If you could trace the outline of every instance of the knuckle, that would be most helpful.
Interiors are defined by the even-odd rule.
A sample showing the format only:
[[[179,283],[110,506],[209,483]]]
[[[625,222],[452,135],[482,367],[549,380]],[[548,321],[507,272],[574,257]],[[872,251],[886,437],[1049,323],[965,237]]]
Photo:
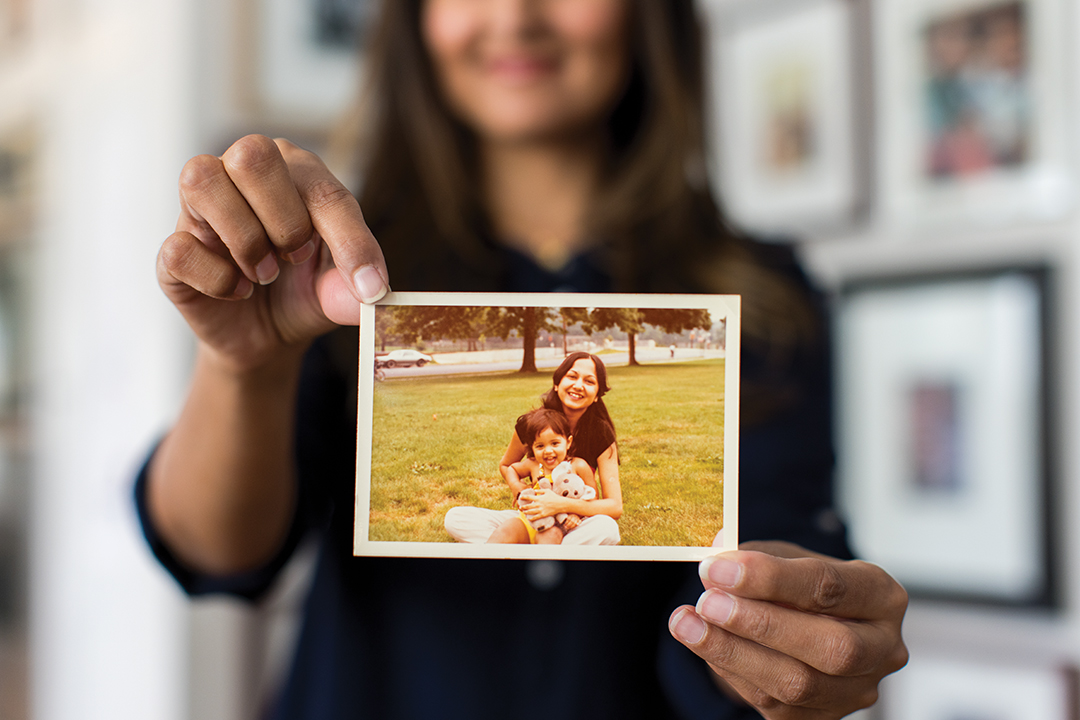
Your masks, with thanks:
[[[349,190],[339,183],[330,179],[321,179],[315,181],[308,186],[306,194],[309,206],[314,210],[323,210],[339,205],[355,203],[355,198]]]
[[[752,706],[761,710],[768,711],[773,710],[781,706],[782,702],[759,687],[754,687],[746,692],[743,699]]]
[[[312,238],[312,228],[308,216],[290,218],[279,226],[276,233],[277,240],[275,242],[283,251],[288,252],[298,249]]]
[[[181,173],[179,182],[181,189],[186,193],[197,191],[218,180],[224,172],[221,161],[215,157],[203,154],[190,159],[184,166]]]
[[[771,613],[765,610],[749,611],[741,613],[737,609],[732,618],[737,622],[741,619],[740,625],[745,629],[748,638],[760,643],[768,645],[770,640],[772,640],[776,630],[774,619]]]
[[[702,654],[711,664],[722,670],[732,670],[738,658],[738,654],[735,643],[731,641],[731,637],[727,632],[707,624],[704,652]]]
[[[865,691],[853,694],[854,710],[860,710],[868,708],[876,704],[879,698],[880,693],[876,684],[869,686]]]
[[[256,172],[270,164],[274,163],[280,156],[277,146],[274,142],[265,136],[259,135],[248,135],[235,142],[223,155],[223,160],[229,168],[244,172]]]
[[[204,294],[214,297],[226,297],[234,291],[238,278],[238,273],[223,260],[206,251],[200,252],[198,240],[192,236],[178,232],[166,240],[159,253],[162,268],[175,280],[196,289]]]
[[[901,641],[894,650],[889,658],[886,668],[889,673],[895,672],[906,666],[910,658],[910,653],[905,644]]]
[[[817,682],[813,672],[805,666],[799,666],[788,671],[781,681],[775,698],[785,704],[795,706],[804,706],[813,700],[817,689]]]
[[[893,616],[903,617],[906,613],[909,602],[909,597],[908,593],[904,587],[890,577],[889,578],[892,588],[887,601],[887,606],[892,612]]]
[[[192,249],[190,236],[180,233],[176,233],[168,237],[159,251],[160,261],[165,270],[174,275],[182,274],[188,265]]]
[[[825,664],[823,671],[832,676],[850,677],[863,674],[866,670],[868,650],[866,641],[857,633],[849,628],[841,627],[831,638],[827,645]]]
[[[846,595],[847,586],[842,575],[832,562],[819,561],[819,571],[816,575],[816,580],[810,594],[810,601],[813,610],[824,613],[836,607]]]

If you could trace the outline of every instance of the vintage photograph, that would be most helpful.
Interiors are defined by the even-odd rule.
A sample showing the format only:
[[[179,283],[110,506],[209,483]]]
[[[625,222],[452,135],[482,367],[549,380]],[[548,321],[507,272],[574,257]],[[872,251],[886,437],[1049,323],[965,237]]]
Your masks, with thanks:
[[[925,106],[927,135],[926,172],[931,178],[942,179],[979,174],[998,168],[1020,167],[1030,159],[1032,92],[1029,79],[1028,8],[1026,3],[1017,0],[955,13],[926,23],[923,35],[925,58]]]
[[[461,296],[393,294],[361,320],[356,554],[398,554],[435,556],[696,559],[718,542],[733,549],[736,542],[738,339],[738,299],[719,296],[658,296],[621,296],[544,295],[532,306],[521,295]]]

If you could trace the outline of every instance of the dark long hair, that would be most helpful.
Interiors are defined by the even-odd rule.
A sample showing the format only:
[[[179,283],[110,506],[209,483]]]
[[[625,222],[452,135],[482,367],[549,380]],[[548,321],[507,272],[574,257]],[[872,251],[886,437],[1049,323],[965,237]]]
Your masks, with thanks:
[[[594,464],[594,457],[600,454],[616,441],[616,433],[612,419],[603,398],[610,390],[607,381],[606,367],[598,356],[585,352],[578,351],[569,354],[553,373],[552,380],[553,387],[541,397],[543,407],[565,413],[565,409],[558,395],[556,388],[577,361],[583,359],[589,359],[594,363],[598,384],[597,399],[580,417],[573,431],[573,442],[569,452]]]
[[[807,288],[792,278],[789,257],[776,263],[769,250],[742,237],[728,226],[709,191],[705,158],[703,41],[693,0],[631,0],[631,70],[626,91],[607,118],[608,151],[600,183],[585,230],[599,245],[616,292],[700,292],[741,294],[743,350],[752,349],[778,366],[790,366],[798,348],[821,341],[818,317],[807,301]],[[440,91],[420,30],[422,0],[384,0],[381,16],[368,43],[366,91],[356,113],[342,124],[336,144],[342,166],[355,165],[363,179],[360,200],[367,222],[382,246],[396,290],[503,290],[500,248],[482,199],[476,137],[452,114]]]

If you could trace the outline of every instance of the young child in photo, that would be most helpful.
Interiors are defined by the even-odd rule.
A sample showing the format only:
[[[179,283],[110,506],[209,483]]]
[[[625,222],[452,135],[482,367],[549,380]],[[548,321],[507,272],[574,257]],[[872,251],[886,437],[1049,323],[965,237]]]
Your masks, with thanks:
[[[526,447],[526,457],[510,465],[506,479],[514,494],[514,503],[527,490],[550,489],[553,481],[552,473],[563,462],[569,460],[571,472],[580,476],[595,498],[596,488],[592,470],[584,459],[567,456],[572,440],[569,423],[563,413],[541,407],[524,415],[524,435],[521,439]],[[519,510],[518,516],[504,522],[490,536],[488,543],[560,544],[565,534],[577,526],[582,518],[568,513],[560,525],[553,517],[530,521],[524,512]]]

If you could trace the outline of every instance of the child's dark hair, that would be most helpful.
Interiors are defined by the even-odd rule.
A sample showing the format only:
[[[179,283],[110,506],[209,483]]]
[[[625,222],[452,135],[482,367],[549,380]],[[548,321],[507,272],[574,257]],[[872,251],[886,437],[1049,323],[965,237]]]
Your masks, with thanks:
[[[527,455],[530,459],[535,459],[532,446],[537,435],[549,429],[556,434],[569,439],[571,435],[570,422],[562,412],[542,407],[528,412],[519,417],[515,425],[521,441],[525,444]]]

